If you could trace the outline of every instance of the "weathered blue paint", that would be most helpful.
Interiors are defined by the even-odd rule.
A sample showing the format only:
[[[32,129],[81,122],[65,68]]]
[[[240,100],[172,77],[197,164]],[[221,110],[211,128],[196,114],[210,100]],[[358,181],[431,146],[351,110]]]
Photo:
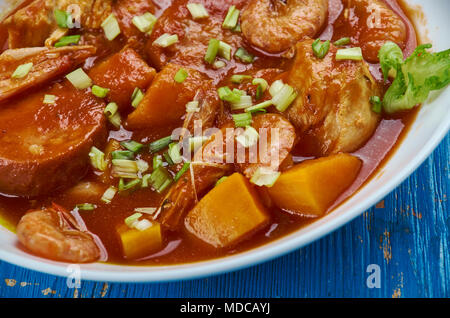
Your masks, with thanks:
[[[65,279],[26,270],[0,261],[0,297],[193,297],[450,297],[450,224],[448,195],[450,182],[449,167],[450,135],[445,140],[427,161],[413,175],[392,193],[385,198],[384,203],[372,208],[343,228],[308,246],[276,260],[244,270],[209,278],[182,282],[158,284],[125,284],[97,282],[83,282],[79,290],[67,289]],[[381,288],[368,289],[366,284],[367,276],[366,269],[372,263],[380,266]]]

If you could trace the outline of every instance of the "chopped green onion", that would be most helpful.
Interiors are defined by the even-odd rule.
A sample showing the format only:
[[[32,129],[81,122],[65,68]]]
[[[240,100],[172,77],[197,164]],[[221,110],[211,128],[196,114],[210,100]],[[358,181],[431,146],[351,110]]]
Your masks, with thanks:
[[[216,183],[215,186],[217,186],[225,181],[228,177],[226,176],[221,177]]]
[[[171,159],[174,164],[177,164],[182,162],[182,158],[180,152],[180,147],[178,143],[171,143],[169,146],[169,148],[168,153]]]
[[[286,110],[291,104],[297,96],[297,94],[293,88],[289,85],[288,84],[284,84],[284,85],[280,91],[272,98],[272,103],[274,104],[278,111],[282,112]]]
[[[258,84],[257,87],[255,96],[256,100],[258,100],[262,98],[264,93],[264,91],[262,87],[262,85]]]
[[[112,12],[103,22],[101,25],[104,31],[106,38],[110,41],[114,40],[121,32],[119,24],[114,14]]]
[[[200,110],[199,106],[199,102],[197,101],[192,101],[186,104],[186,112],[189,113],[199,112]]]
[[[218,69],[222,68],[226,66],[226,63],[224,61],[220,60],[216,60],[213,64],[213,68]]]
[[[116,187],[112,186],[110,186],[104,193],[101,198],[101,201],[107,204],[110,204],[111,202],[118,190]]]
[[[132,160],[124,159],[113,159],[112,162],[113,167],[112,170],[112,176],[115,177],[133,179],[138,177],[137,173],[139,172],[138,166],[136,161]]]
[[[46,104],[54,104],[56,100],[56,96],[55,95],[51,95],[45,94],[47,95],[44,95],[43,103]]]
[[[139,231],[145,231],[153,226],[153,225],[149,220],[145,219],[139,221],[134,224],[134,228]]]
[[[273,104],[272,100],[269,100],[245,109],[245,112],[251,112],[249,113],[265,110],[265,108],[272,106]]]
[[[240,114],[236,114],[232,115],[234,122],[236,127],[245,127],[251,125],[252,121],[252,114],[250,113],[244,113]]]
[[[134,152],[127,150],[117,150],[119,151],[114,151],[111,153],[112,159],[119,159],[134,160]]]
[[[11,77],[15,79],[20,79],[26,77],[33,67],[33,63],[30,62],[30,63],[21,64],[16,68]]]
[[[259,167],[255,172],[250,181],[254,184],[259,186],[263,186],[272,187],[275,183],[278,178],[281,174],[280,172],[277,172],[264,167]]]
[[[254,60],[254,55],[250,54],[248,51],[241,47],[236,51],[235,56],[235,57],[242,61],[244,63],[252,63]]]
[[[79,40],[80,42],[81,35],[72,35],[70,36],[65,36],[59,39],[58,42],[56,42],[54,46],[57,48],[70,45],[71,44],[78,44]]]
[[[193,19],[196,20],[205,18],[209,17],[209,15],[205,8],[202,4],[194,3],[191,3],[187,4],[187,7],[192,16]]]
[[[151,143],[150,143],[149,147],[150,153],[155,153],[160,151],[166,148],[171,142],[172,141],[171,136],[167,136]]]
[[[117,128],[119,128],[121,124],[121,119],[120,115],[118,111],[118,106],[117,104],[112,102],[107,105],[104,110],[104,113],[112,124]]]
[[[220,87],[218,90],[218,94],[220,99],[224,101],[233,102],[239,102],[240,100],[241,94],[234,92],[228,87]]]
[[[127,183],[126,184],[123,178],[121,178],[119,182],[119,192],[121,192],[133,189],[135,188],[141,184],[141,180],[139,179],[135,179]]]
[[[162,35],[155,40],[152,45],[157,46],[164,48],[165,48],[177,43],[178,41],[178,35],[174,34],[175,35],[171,35],[167,33],[166,33]]]
[[[175,181],[178,181],[187,171],[188,169],[189,171],[190,166],[190,162],[185,162],[183,165],[183,166],[180,171],[178,171],[174,178]]]
[[[140,103],[143,99],[145,95],[144,94],[137,86],[134,91],[131,98],[132,102],[132,106],[135,108],[137,108]]]
[[[317,39],[313,42],[312,47],[312,49],[315,56],[321,59],[323,59],[327,54],[329,50],[330,46],[330,41],[328,40],[323,42],[319,39]]]
[[[363,60],[362,51],[360,47],[352,47],[354,48],[340,49],[336,52],[336,60],[353,60],[358,61]]]
[[[219,51],[220,45],[220,41],[216,39],[212,38],[213,39],[210,39],[206,54],[205,55],[205,61],[210,64],[213,64]]]
[[[120,142],[120,145],[125,148],[135,153],[140,151],[144,146],[144,145],[135,141],[131,140],[127,141],[124,141]]]
[[[143,176],[142,177],[141,187],[143,188],[147,188],[149,186],[149,182],[151,175],[152,174],[147,174]]]
[[[247,148],[251,147],[257,143],[259,138],[259,134],[253,127],[249,126],[245,129],[244,133],[236,137],[236,139],[243,147]]]
[[[222,26],[224,29],[228,29],[232,30],[233,29],[237,26],[239,18],[240,12],[233,4],[229,9],[227,14],[225,18]]]
[[[337,46],[344,46],[350,44],[351,40],[349,37],[344,37],[334,42],[334,45]]]
[[[134,211],[139,213],[153,215],[157,210],[157,208],[149,207],[147,208],[135,208]]]
[[[247,80],[251,80],[252,78],[252,76],[248,75],[232,75],[230,79],[231,82],[235,84],[240,84]]]
[[[238,102],[234,102],[230,103],[231,108],[232,110],[245,109],[252,106],[253,105],[252,101],[252,97],[247,95],[242,95],[239,100]]]
[[[170,166],[174,165],[174,161],[173,163],[172,159],[169,154],[167,150],[166,152],[163,153],[163,155],[165,159],[169,166]]]
[[[92,88],[92,92],[94,96],[101,98],[105,98],[109,92],[110,90],[106,88],[103,88],[99,86],[95,85],[93,85]]]
[[[222,41],[219,41],[219,46],[218,55],[224,58],[229,61],[231,60],[231,55],[232,47],[228,44]]]
[[[370,101],[372,105],[372,109],[375,113],[380,114],[382,109],[382,104],[381,100],[379,96],[371,96],[370,99]]]
[[[210,137],[206,136],[193,136],[188,139],[189,144],[189,148],[191,152],[196,152],[204,143],[210,139]]]
[[[76,207],[78,210],[88,211],[91,211],[95,209],[97,207],[94,204],[86,203],[82,204],[77,204]]]
[[[240,33],[242,32],[241,27],[242,26],[238,23],[232,30],[232,32],[239,33]]]
[[[173,181],[172,178],[169,173],[165,168],[161,167],[159,167],[159,168],[153,171],[149,180],[153,188],[159,193],[163,192]]]
[[[272,97],[273,97],[278,94],[281,89],[283,88],[284,84],[282,80],[278,80],[274,82],[273,82],[270,88],[269,87],[269,92]]]
[[[89,154],[90,160],[93,167],[101,171],[105,171],[107,166],[107,162],[105,160],[105,154],[97,148],[94,146],[93,146],[90,151]]]
[[[88,75],[84,72],[82,68],[79,68],[74,71],[66,75],[66,78],[71,82],[74,87],[80,90],[88,88],[92,86],[92,81]]]
[[[161,155],[157,155],[153,157],[153,170],[155,170],[160,167],[163,166],[163,160]]]
[[[252,80],[252,85],[254,85],[261,86],[262,92],[265,92],[269,86],[267,81],[265,79],[261,78],[256,78]]]
[[[149,168],[149,164],[145,161],[141,159],[140,159],[136,161],[137,163],[138,171],[141,173],[145,173]]]
[[[180,68],[176,74],[174,78],[174,80],[178,83],[183,83],[186,79],[188,76],[188,71],[183,68]]]
[[[62,10],[55,9],[54,12],[55,19],[58,26],[62,28],[67,28],[70,26],[67,24],[71,24],[72,19],[71,15],[67,12]]]
[[[143,215],[140,213],[134,213],[134,214],[126,218],[124,221],[127,226],[131,228],[134,228],[135,225],[138,221]]]
[[[157,19],[154,15],[148,12],[140,16],[137,16],[133,17],[132,22],[140,31],[144,33],[148,33],[152,31]]]

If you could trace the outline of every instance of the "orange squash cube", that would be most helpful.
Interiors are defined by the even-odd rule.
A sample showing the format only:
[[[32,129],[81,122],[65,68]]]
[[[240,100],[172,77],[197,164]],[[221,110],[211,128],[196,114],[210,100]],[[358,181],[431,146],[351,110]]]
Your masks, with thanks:
[[[138,259],[149,255],[152,253],[156,252],[162,248],[162,241],[161,228],[159,223],[153,222],[153,225],[149,228],[143,231],[128,227],[126,224],[122,224],[117,228],[117,232],[120,238],[124,258],[129,259]]]
[[[295,166],[283,172],[274,185],[274,186],[268,189],[269,194],[276,206],[280,208],[300,215],[318,217],[324,215],[333,202],[354,182],[360,170],[362,163],[358,158],[348,154],[337,154],[337,155],[306,161]]]
[[[260,202],[257,192],[245,177],[239,173],[235,173],[214,188],[205,196],[200,201],[186,216],[185,223],[186,229],[200,239],[217,248],[229,246],[243,240],[251,234],[257,231],[266,225],[269,221],[269,217],[264,207]]]

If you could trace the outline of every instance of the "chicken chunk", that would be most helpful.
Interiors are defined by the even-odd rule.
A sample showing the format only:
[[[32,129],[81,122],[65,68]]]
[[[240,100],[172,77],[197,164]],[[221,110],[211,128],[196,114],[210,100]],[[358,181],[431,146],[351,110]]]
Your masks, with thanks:
[[[316,149],[311,150],[313,155],[327,155],[342,152],[351,152],[359,148],[370,138],[377,126],[380,116],[372,111],[370,96],[379,96],[380,92],[377,84],[369,72],[368,65],[363,61],[336,61],[335,56],[337,49],[332,45],[328,54],[322,59],[315,57],[312,50],[312,40],[297,43],[297,55],[293,65],[287,76],[287,82],[297,90],[299,95],[286,113],[289,119],[296,127],[301,134],[302,144],[319,145]]]

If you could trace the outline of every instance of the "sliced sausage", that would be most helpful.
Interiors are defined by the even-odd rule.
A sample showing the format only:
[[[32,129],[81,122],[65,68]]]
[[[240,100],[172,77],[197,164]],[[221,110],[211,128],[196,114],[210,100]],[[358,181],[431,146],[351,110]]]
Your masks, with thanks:
[[[67,80],[61,84],[56,84],[49,88],[38,91],[12,103],[0,105],[0,192],[13,195],[32,197],[50,193],[59,188],[68,187],[82,178],[86,172],[89,164],[89,151],[93,145],[100,146],[106,138],[106,123],[103,113],[104,103],[86,91],[77,90]],[[54,104],[43,104],[44,94],[56,95],[56,100]]]

